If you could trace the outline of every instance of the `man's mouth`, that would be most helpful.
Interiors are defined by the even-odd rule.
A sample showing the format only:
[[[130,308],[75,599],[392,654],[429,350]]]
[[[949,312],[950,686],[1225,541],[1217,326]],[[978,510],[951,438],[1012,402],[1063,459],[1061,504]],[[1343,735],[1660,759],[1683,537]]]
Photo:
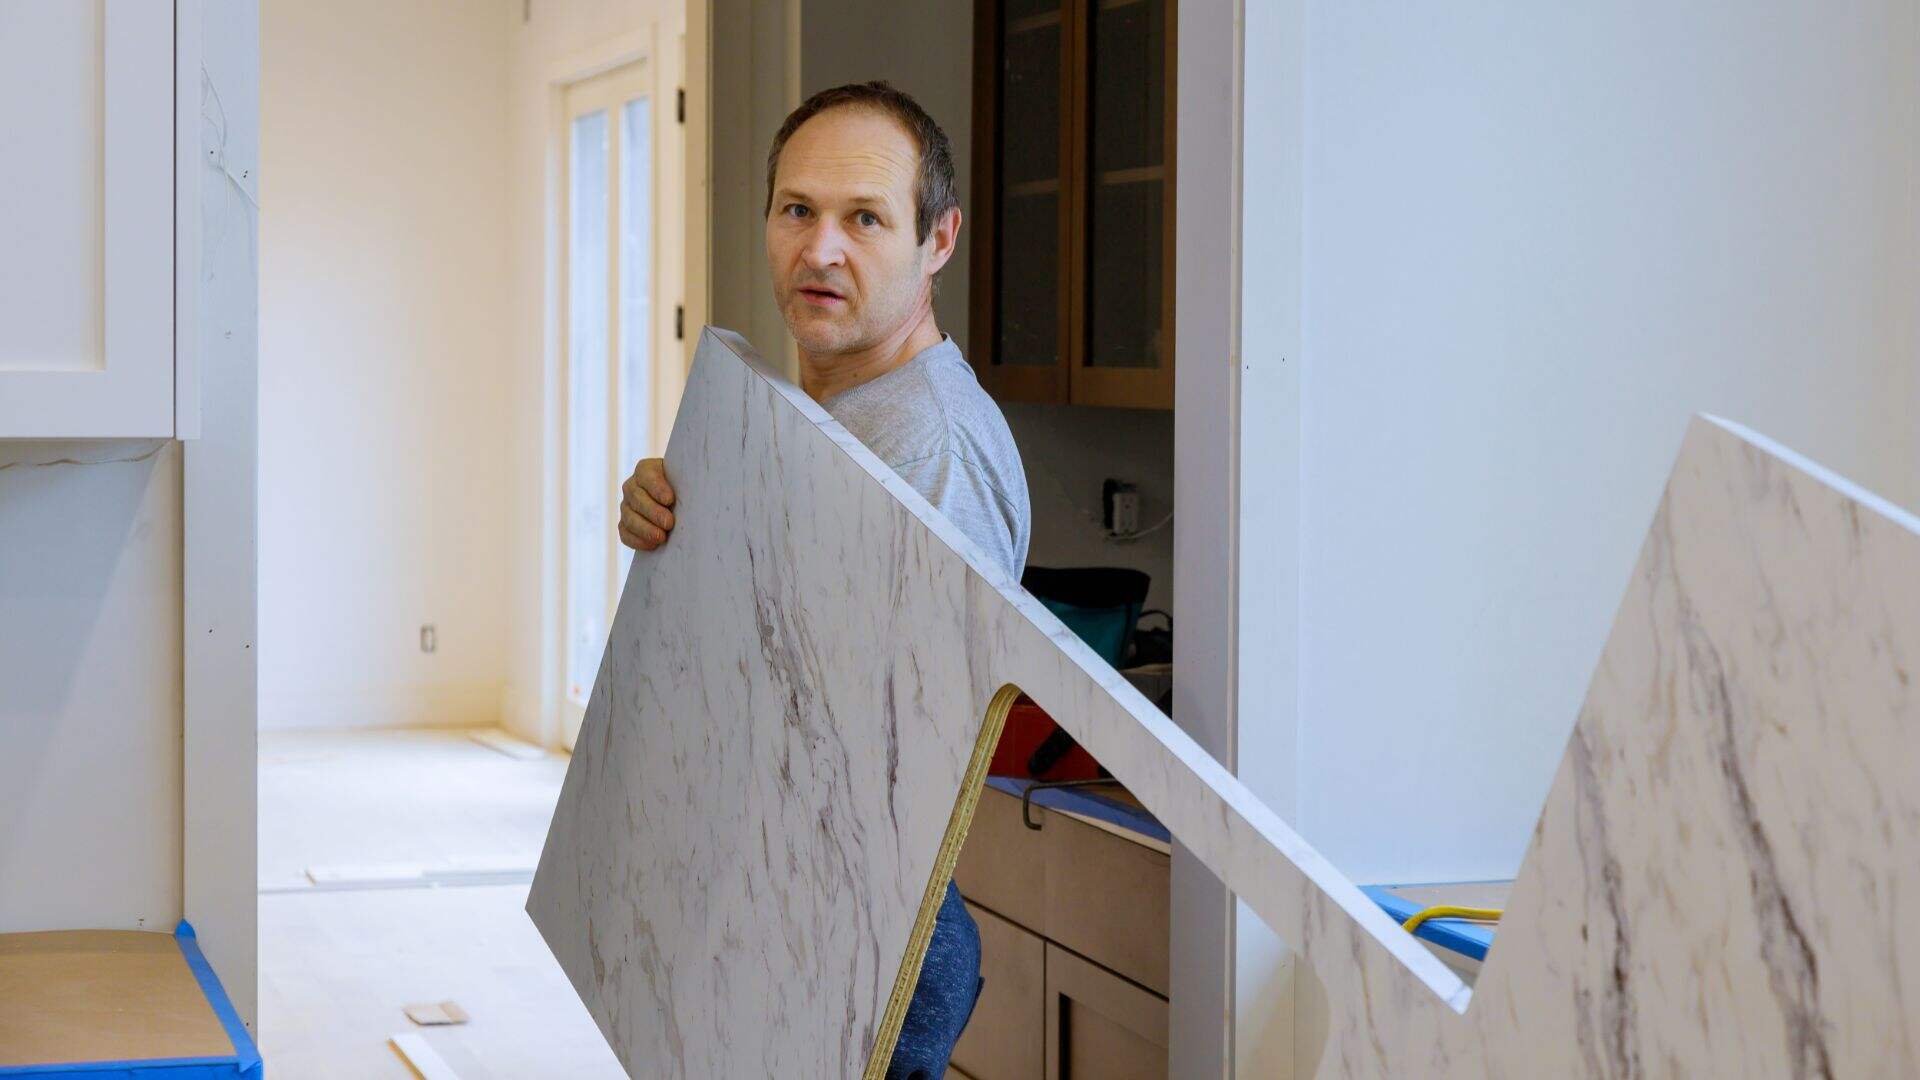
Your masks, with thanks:
[[[797,291],[801,297],[810,303],[821,306],[829,306],[846,301],[844,295],[837,291],[823,286],[802,286]]]

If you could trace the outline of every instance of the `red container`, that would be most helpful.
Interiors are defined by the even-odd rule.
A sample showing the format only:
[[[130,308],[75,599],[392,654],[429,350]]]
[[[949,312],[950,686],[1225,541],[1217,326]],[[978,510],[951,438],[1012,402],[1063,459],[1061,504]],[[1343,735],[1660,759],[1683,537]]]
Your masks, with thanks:
[[[1100,775],[1098,763],[1084,748],[1076,745],[1064,755],[1044,775],[1034,776],[1028,769],[1029,757],[1058,726],[1049,715],[1029,698],[1022,695],[1011,708],[989,768],[991,775],[1052,781],[1063,780],[1096,779]]]

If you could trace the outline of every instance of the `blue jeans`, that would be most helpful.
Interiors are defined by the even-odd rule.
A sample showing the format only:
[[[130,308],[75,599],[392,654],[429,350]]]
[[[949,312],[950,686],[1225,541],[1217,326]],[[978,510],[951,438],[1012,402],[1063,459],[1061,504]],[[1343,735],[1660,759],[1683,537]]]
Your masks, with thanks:
[[[943,1080],[954,1045],[965,1028],[984,984],[980,976],[981,945],[977,926],[965,907],[957,888],[950,882],[936,919],[924,962],[886,1075],[887,1080]]]

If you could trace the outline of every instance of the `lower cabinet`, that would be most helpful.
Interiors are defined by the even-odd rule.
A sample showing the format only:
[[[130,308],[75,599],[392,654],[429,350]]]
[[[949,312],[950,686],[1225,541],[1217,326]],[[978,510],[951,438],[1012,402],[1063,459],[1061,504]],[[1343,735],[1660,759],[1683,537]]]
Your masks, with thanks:
[[[983,989],[970,1022],[954,1052],[952,1064],[974,1080],[1042,1080],[1047,1075],[1046,961],[1048,946],[1044,939],[982,908],[967,905],[981,932]]]
[[[1061,814],[1034,807],[1040,831],[1023,826],[1019,800],[992,789],[985,791],[954,875],[981,935],[983,989],[968,1027],[953,1052],[948,1080],[1125,1080],[1167,1077],[1168,1005],[1166,997],[1169,867],[1168,853]]]
[[[1056,945],[1047,944],[1045,965],[1045,1080],[1164,1080],[1168,1075],[1168,1001]]]

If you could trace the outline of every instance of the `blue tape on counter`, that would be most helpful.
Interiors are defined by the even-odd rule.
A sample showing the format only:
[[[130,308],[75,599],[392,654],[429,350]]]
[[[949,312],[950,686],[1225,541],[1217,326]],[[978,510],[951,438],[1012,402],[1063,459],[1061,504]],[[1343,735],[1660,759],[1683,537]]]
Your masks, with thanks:
[[[1414,936],[1476,960],[1484,960],[1494,936],[1494,928],[1485,925],[1451,918],[1436,918],[1423,921],[1413,932]],[[1421,910],[1423,906],[1391,892],[1388,886],[1363,886],[1362,891],[1397,922],[1403,922]]]
[[[1162,842],[1171,843],[1171,833],[1148,812],[1118,801],[1100,796],[1095,790],[1048,788],[1035,793],[1031,801],[1038,806],[1081,814]],[[989,777],[986,784],[1019,798],[1034,781],[1009,777]]]
[[[207,1001],[236,1049],[230,1056],[85,1062],[0,1066],[0,1077],[35,1077],[41,1080],[68,1077],[90,1080],[262,1080],[262,1062],[254,1044],[197,944],[197,938],[191,925],[183,919],[175,930],[175,940]]]
[[[198,947],[196,934],[190,923],[183,919],[176,928],[175,937],[189,966],[214,1012],[221,1022],[235,1050],[235,1076],[241,1080],[258,1080],[262,1075],[262,1062],[256,1046],[211,967]]]

